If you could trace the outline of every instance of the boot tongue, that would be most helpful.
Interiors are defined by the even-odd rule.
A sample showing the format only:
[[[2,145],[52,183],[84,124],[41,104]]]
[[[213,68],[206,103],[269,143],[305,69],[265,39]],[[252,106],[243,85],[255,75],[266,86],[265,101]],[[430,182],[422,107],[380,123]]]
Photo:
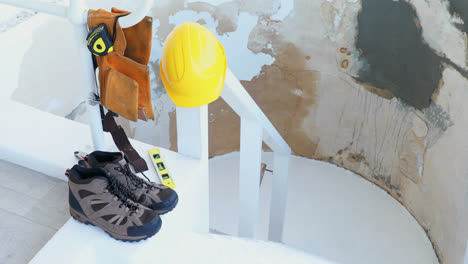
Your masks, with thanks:
[[[119,166],[122,170],[128,164],[123,153],[121,151],[121,154],[117,156],[116,157],[112,163],[108,163],[105,167],[106,170],[110,172],[110,174],[114,176],[120,181],[123,183],[123,178],[124,180],[126,176],[125,176],[119,171],[115,169]]]
[[[127,164],[127,162],[125,158],[124,153],[121,152],[120,155],[116,155],[116,156],[113,162],[116,163],[118,163],[123,166]]]

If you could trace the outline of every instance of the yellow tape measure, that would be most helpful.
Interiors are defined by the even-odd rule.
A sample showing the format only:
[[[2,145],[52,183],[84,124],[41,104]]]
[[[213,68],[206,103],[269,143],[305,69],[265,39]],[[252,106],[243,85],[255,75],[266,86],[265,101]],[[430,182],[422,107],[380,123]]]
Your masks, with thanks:
[[[169,173],[162,159],[159,148],[153,148],[155,149],[150,149],[148,152],[153,161],[153,164],[162,182],[162,184],[168,187],[173,189],[176,187],[174,182]]]
[[[88,36],[87,37],[87,44],[88,48],[91,52],[92,53],[97,56],[104,56],[113,51],[114,49],[113,45],[113,41],[109,33],[105,24],[101,24],[96,28],[89,32]]]

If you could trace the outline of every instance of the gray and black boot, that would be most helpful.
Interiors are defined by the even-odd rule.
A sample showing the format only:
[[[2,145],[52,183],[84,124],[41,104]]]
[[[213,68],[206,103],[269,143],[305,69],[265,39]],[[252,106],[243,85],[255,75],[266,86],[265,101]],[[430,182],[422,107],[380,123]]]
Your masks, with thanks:
[[[115,239],[126,241],[137,241],[146,239],[156,234],[161,228],[162,222],[158,214],[154,211],[132,201],[132,194],[120,183],[111,175],[102,169],[93,169],[75,165],[72,169],[67,170],[66,174],[69,180],[69,199],[70,213],[73,218],[83,223],[98,226]]]
[[[133,194],[137,199],[134,201],[154,210],[159,214],[164,214],[174,209],[178,202],[178,195],[174,190],[161,184],[151,182],[146,177],[146,180],[139,177],[133,172],[124,154],[120,152],[108,152],[96,151],[85,157],[86,166],[93,168],[103,168],[117,179],[121,183],[125,185]]]

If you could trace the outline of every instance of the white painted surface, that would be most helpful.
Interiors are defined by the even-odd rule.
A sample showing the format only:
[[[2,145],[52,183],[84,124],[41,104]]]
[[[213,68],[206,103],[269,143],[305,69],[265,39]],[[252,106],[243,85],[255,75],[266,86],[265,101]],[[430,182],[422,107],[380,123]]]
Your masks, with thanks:
[[[268,236],[269,240],[278,242],[283,241],[284,223],[286,212],[287,197],[290,162],[291,154],[286,154],[278,153],[274,153],[274,158],[273,163],[274,169],[272,177],[272,183],[271,198],[270,207],[269,230]]]
[[[13,5],[16,7],[29,9],[33,11],[38,11],[44,13],[50,14],[61,17],[66,17],[67,15],[67,9],[65,6],[59,5],[52,3],[39,1],[29,0],[0,0],[0,3],[6,4]],[[75,0],[70,0],[73,1],[77,1]]]
[[[196,178],[198,188],[192,188],[191,192],[195,194],[196,198],[199,202],[198,206],[198,211],[195,213],[196,217],[188,217],[196,227],[195,231],[209,233],[209,193],[208,189],[209,184],[208,157],[208,105],[196,108],[187,108],[177,107],[177,126],[178,152],[184,155],[197,159],[198,161],[199,172]],[[190,167],[186,167],[186,173],[190,173],[192,169]]]
[[[249,238],[257,238],[257,226],[259,212],[260,172],[262,149],[262,127],[256,120],[245,117],[241,117],[240,157],[239,182],[239,236]]]
[[[88,94],[83,97],[85,98],[94,98],[92,94],[99,94],[97,90],[95,73],[92,59],[90,55],[87,46],[86,38],[88,33],[87,25],[75,25],[74,28],[76,35],[76,42],[75,46],[78,51],[80,59],[80,68],[83,79],[86,87],[83,92]],[[97,103],[93,105],[85,101],[87,108],[87,115],[93,142],[94,150],[106,150],[103,134],[103,128],[99,106]]]
[[[289,174],[288,194],[283,242],[287,245],[303,250],[309,253],[337,263],[378,264],[423,264],[438,263],[431,244],[424,231],[406,209],[383,190],[359,176],[333,165],[300,157],[292,156]],[[238,170],[235,165],[239,159],[239,153],[233,153],[210,159],[210,198],[211,206],[210,217],[211,229],[233,236],[238,233],[238,210],[235,205],[238,199],[236,189],[239,185]],[[260,219],[258,227],[260,239],[267,239],[272,179],[271,173],[266,172],[261,188],[260,199]],[[272,153],[263,153],[263,160],[272,169]]]
[[[141,242],[129,243],[117,241],[111,238],[106,234],[94,227],[86,226],[71,219],[55,236],[49,243],[30,263],[35,264],[60,264],[64,263],[77,264],[86,263],[93,264],[120,263],[124,264],[143,263],[214,263],[250,263],[260,264],[283,263],[306,264],[333,264],[323,259],[306,254],[302,251],[271,242],[260,242],[218,235],[189,233],[185,237],[170,236],[166,223],[174,218],[164,217],[162,230],[154,237]],[[98,237],[103,239],[88,239]],[[66,244],[59,244],[59,241]],[[71,229],[76,231],[71,233]],[[73,253],[72,255],[64,255]]]
[[[179,153],[199,159],[208,159],[208,105],[196,108],[189,108],[177,107],[177,128],[178,150]]]

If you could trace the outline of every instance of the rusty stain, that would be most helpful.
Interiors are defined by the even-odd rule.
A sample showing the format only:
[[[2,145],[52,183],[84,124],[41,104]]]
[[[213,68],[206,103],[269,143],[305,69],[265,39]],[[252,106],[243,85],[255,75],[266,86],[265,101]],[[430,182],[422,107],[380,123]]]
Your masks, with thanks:
[[[391,91],[374,87],[374,86],[364,83],[360,83],[358,82],[363,88],[370,92],[378,95],[383,98],[390,100],[390,99],[394,98],[394,94]]]
[[[442,77],[440,80],[437,88],[432,95],[431,98],[432,101],[436,102],[436,100],[438,97],[440,93],[441,88],[444,86],[444,81]]]
[[[340,47],[340,52],[342,53],[346,53],[347,49],[347,48],[342,47],[341,49]]]
[[[310,56],[306,56],[306,60],[310,60],[312,58]]]
[[[348,52],[347,55],[349,56],[353,53],[350,52]]]
[[[349,166],[349,164],[344,163],[341,157],[315,155],[313,158],[317,160],[324,161],[333,164],[351,171],[356,174],[360,176],[378,186],[384,190],[393,197],[405,207],[408,208],[408,204],[402,199],[402,190],[400,186],[393,184],[393,180],[391,176],[387,176],[375,175],[371,173],[371,175],[367,175],[362,173],[356,166]],[[365,166],[369,165],[362,154],[356,153],[349,153],[348,157],[347,161],[349,161],[348,159],[355,160],[357,161],[352,163],[362,164]]]
[[[358,153],[348,153],[347,161],[351,162],[352,163],[360,162],[365,161],[365,157],[362,154]]]
[[[341,62],[341,66],[343,69],[347,69],[349,65],[349,61],[346,59]]]

